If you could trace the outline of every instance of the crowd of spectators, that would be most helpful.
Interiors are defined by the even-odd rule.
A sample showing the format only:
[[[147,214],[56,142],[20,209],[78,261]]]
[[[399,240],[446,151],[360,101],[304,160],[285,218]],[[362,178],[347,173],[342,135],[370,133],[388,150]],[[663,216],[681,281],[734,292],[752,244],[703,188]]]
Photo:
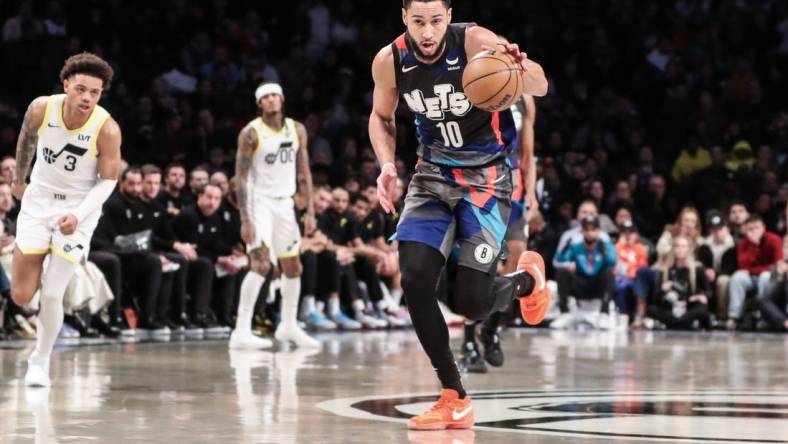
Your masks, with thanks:
[[[474,21],[506,36],[543,64],[551,86],[547,96],[537,100],[536,139],[539,212],[530,222],[531,247],[545,255],[551,278],[557,282],[558,317],[553,326],[665,326],[669,328],[786,328],[786,233],[788,225],[788,101],[782,85],[788,74],[788,4],[775,0],[568,1],[551,3],[471,0],[455,3],[454,21]],[[306,125],[319,213],[325,213],[322,238],[304,239],[305,268],[304,312],[316,325],[331,326],[311,314],[322,312],[336,320],[353,321],[400,303],[392,247],[382,241],[393,229],[397,218],[382,218],[374,198],[378,168],[365,130],[371,103],[370,63],[375,52],[403,31],[399,2],[307,0],[293,5],[225,0],[138,2],[11,1],[0,4],[2,27],[0,113],[0,154],[12,156],[24,108],[35,96],[58,92],[57,73],[67,55],[89,49],[110,61],[118,77],[101,101],[119,123],[124,133],[123,155],[129,165],[94,240],[91,256],[116,294],[114,314],[133,307],[140,323],[157,329],[163,318],[213,328],[230,323],[233,295],[245,264],[229,212],[235,143],[238,131],[256,114],[251,92],[263,80],[281,81],[286,93],[286,112]],[[121,224],[127,210],[144,212],[145,228],[151,229],[149,257],[122,258],[116,241],[144,227]],[[411,118],[403,109],[397,120],[398,171],[405,189],[415,158],[415,136]],[[14,202],[0,183],[0,214],[3,218],[2,255],[5,267],[13,246]],[[13,179],[13,159],[5,158],[0,166],[5,183]],[[216,227],[223,235],[195,237],[195,228]],[[366,230],[370,213],[380,224]],[[391,323],[392,313],[378,314],[377,319]],[[151,176],[162,180],[160,193]]]

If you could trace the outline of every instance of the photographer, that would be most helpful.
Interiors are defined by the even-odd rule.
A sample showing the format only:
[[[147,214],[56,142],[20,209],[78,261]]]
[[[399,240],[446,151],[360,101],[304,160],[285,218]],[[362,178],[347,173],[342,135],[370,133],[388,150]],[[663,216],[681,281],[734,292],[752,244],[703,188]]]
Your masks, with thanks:
[[[707,279],[703,266],[696,262],[691,250],[692,240],[683,235],[679,235],[673,239],[672,252],[668,254],[660,268],[661,274],[661,280],[657,293],[649,303],[646,309],[646,315],[651,318],[663,323],[668,329],[692,329],[696,319],[702,328],[706,329],[710,328],[710,318],[708,303],[711,293],[711,287]]]

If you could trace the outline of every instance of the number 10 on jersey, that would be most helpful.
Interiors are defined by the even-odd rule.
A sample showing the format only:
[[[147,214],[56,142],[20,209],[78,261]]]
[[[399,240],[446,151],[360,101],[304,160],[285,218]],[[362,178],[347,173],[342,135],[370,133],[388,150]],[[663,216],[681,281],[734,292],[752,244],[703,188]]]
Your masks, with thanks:
[[[454,148],[459,148],[463,146],[463,140],[459,125],[457,121],[449,121],[447,122],[439,122],[435,125],[440,129],[443,138],[445,146],[450,146]]]

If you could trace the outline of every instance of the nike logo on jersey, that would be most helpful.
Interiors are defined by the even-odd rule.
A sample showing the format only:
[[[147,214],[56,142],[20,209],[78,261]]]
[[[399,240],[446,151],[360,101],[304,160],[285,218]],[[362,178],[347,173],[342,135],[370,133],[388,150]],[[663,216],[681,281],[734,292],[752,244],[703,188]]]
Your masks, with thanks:
[[[455,116],[462,116],[468,113],[472,107],[470,103],[463,92],[455,92],[454,85],[448,83],[444,84],[438,84],[433,86],[434,97],[424,97],[424,93],[420,90],[416,89],[408,93],[403,93],[403,96],[409,108],[415,113],[422,114],[431,120],[444,120],[445,113],[449,112]]]
[[[502,180],[507,178],[507,176],[503,175],[501,176],[493,181],[493,182],[491,183],[496,184],[502,181]]]
[[[472,409],[472,405],[470,405],[461,411],[453,410],[452,413],[452,420],[454,421],[458,421],[462,419],[470,413]]]
[[[58,125],[54,125],[50,123],[47,123],[47,126],[51,128],[56,128],[60,127]]]
[[[459,57],[455,57],[457,58],[451,60],[447,58],[446,61],[447,64],[452,65],[456,65],[459,61]]]
[[[411,66],[406,68],[404,65],[403,65],[401,69],[402,73],[406,73],[415,69],[419,66],[417,65]]]

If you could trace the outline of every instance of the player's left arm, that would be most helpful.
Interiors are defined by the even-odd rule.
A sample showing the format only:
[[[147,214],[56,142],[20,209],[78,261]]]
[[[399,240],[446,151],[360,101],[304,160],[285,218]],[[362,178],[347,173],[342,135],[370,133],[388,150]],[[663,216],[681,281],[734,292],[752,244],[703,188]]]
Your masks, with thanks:
[[[311,174],[308,147],[308,135],[304,125],[300,122],[295,122],[296,126],[296,130],[299,140],[299,148],[297,154],[297,168],[299,180],[299,189],[303,190],[306,197],[306,212],[304,222],[304,230],[307,235],[312,233],[316,226],[316,222],[314,210],[314,202],[313,183]]]
[[[96,183],[76,209],[72,212],[61,217],[58,221],[58,226],[61,232],[66,235],[72,234],[76,229],[78,224],[91,214],[100,209],[106,200],[112,193],[117,183],[121,162],[121,143],[122,137],[119,125],[110,117],[104,124],[99,133],[97,141],[98,177]]]
[[[528,214],[526,220],[530,220],[531,216],[535,215],[538,211],[538,201],[536,197],[536,163],[534,153],[535,134],[534,129],[536,114],[536,108],[533,96],[526,94],[522,97],[525,103],[525,114],[524,112],[520,138],[521,160],[520,164],[525,190],[525,201],[528,207]]]
[[[493,32],[486,28],[477,25],[470,27],[466,30],[465,47],[466,53],[469,59],[483,50],[495,49],[504,51],[510,54],[520,62],[524,72],[524,93],[540,97],[546,95],[548,87],[548,83],[543,69],[539,63],[527,58],[526,54],[520,51],[519,46],[515,43],[511,43],[503,41]]]

